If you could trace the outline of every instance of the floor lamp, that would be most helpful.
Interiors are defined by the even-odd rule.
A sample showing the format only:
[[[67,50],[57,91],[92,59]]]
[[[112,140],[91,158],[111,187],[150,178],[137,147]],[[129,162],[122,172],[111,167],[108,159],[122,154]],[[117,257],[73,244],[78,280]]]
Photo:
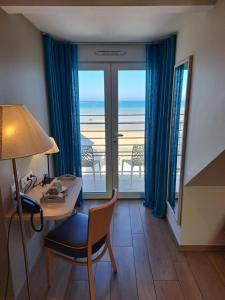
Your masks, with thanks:
[[[19,223],[21,232],[23,251],[25,266],[26,278],[28,297],[30,300],[29,274],[29,271],[27,255],[26,241],[22,208],[20,195],[20,191],[17,173],[16,158],[22,158],[45,152],[53,146],[51,140],[31,114],[24,105],[0,105],[0,160],[12,160],[12,164],[15,184],[16,192],[17,209],[19,217]]]

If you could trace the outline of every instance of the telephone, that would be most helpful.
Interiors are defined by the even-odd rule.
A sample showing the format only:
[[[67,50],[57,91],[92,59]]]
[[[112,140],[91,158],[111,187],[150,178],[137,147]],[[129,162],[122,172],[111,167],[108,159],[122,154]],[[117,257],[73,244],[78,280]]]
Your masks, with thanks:
[[[42,209],[37,201],[31,197],[23,193],[20,193],[23,212],[27,212],[31,214],[31,224],[32,228],[34,231],[39,232],[43,230],[43,213]],[[40,215],[40,228],[36,228],[36,227],[34,224],[33,218],[34,214],[36,214],[39,213]]]

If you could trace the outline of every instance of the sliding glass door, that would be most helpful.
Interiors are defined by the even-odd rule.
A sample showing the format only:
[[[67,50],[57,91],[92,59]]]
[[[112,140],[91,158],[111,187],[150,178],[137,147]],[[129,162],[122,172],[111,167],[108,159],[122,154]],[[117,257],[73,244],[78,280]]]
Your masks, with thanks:
[[[145,108],[145,71],[142,64],[90,63],[80,65],[79,76],[80,111],[81,127],[81,142],[82,162],[83,190],[86,198],[110,198],[113,187],[117,187],[119,191],[119,196],[132,198],[143,197],[144,193],[144,130],[145,122],[144,118]]]

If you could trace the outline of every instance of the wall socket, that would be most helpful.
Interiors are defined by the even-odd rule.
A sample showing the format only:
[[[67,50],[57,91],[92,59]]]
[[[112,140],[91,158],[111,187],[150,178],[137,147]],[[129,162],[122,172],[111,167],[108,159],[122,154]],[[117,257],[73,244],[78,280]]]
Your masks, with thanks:
[[[30,172],[26,174],[22,179],[21,177],[21,189],[23,192],[24,188],[28,185],[26,184],[29,184],[30,180],[29,179],[33,180],[32,179],[33,172],[31,170]]]

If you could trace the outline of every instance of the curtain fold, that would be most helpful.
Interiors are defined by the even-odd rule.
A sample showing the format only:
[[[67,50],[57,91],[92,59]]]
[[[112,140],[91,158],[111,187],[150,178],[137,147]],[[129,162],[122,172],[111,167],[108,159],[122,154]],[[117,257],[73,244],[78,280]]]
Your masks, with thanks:
[[[166,213],[166,200],[167,184],[168,162],[168,156],[170,129],[171,106],[172,98],[173,72],[175,61],[176,37],[175,35],[157,43],[146,45],[146,98],[145,143],[145,194],[144,205],[152,209],[152,214],[157,217],[165,217]]]
[[[169,161],[170,159],[169,166],[169,175],[170,179],[169,181],[168,200],[172,208],[176,207],[175,206],[176,194],[176,181],[177,159],[178,147],[179,129],[180,117],[180,113],[182,94],[183,77],[184,65],[182,65],[177,68],[176,69],[174,76],[175,76],[174,83],[174,97],[172,111],[172,116],[173,116],[172,120],[171,135],[170,156]]]
[[[48,92],[50,119],[51,133],[55,139],[60,151],[59,153],[54,155],[54,161],[55,175],[57,176],[69,173],[77,176],[81,176],[81,161],[80,138],[80,125],[79,102],[78,69],[77,46],[71,43],[57,41],[45,34],[43,38],[46,71]],[[79,205],[82,199],[80,194],[77,204]]]

